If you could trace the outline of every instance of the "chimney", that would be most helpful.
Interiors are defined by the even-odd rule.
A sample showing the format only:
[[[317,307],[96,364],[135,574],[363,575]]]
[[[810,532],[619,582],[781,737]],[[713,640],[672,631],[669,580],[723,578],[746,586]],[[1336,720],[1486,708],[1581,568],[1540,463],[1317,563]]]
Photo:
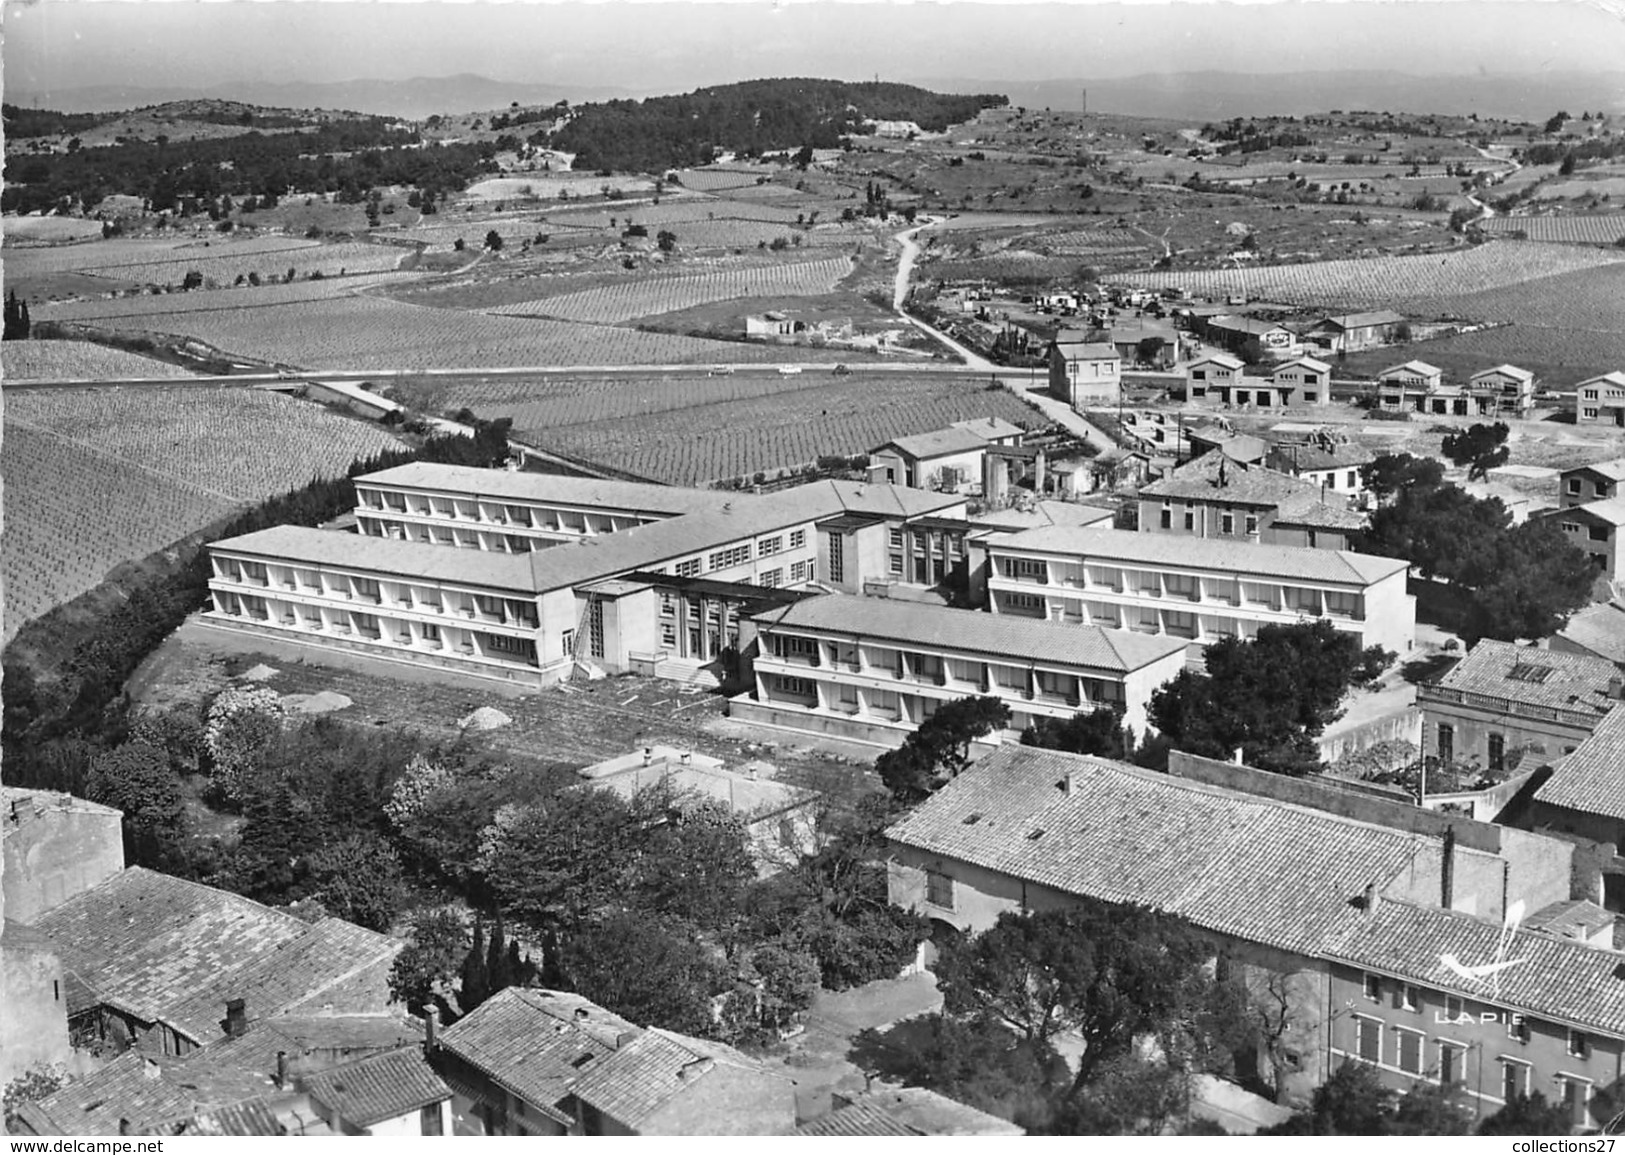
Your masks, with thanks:
[[[1381,900],[1375,883],[1368,883],[1364,889],[1361,902],[1363,911],[1368,917],[1374,914],[1378,908]]]
[[[1447,827],[1443,840],[1441,874],[1441,907],[1447,911],[1453,908],[1453,890],[1456,846],[1456,837],[1454,825]]]
[[[289,1063],[287,1051],[279,1050],[276,1054],[276,1085],[279,1090],[287,1090],[289,1083]]]
[[[647,746],[643,748],[643,765],[647,767],[652,764],[653,756],[653,751],[652,747]]]
[[[638,1037],[638,1032],[634,1031],[622,1031],[616,1037],[615,1044],[615,1048],[619,1049],[628,1045]]]
[[[1625,678],[1617,674],[1610,678],[1608,689],[1608,697],[1612,700],[1619,700],[1625,697]]]
[[[131,1134],[131,1126],[128,1117],[120,1117],[118,1124],[118,1131],[119,1135],[124,1136]]]
[[[1068,772],[1065,776],[1058,784],[1059,788],[1064,796],[1070,796],[1075,792],[1076,788],[1075,776],[1073,772]]]
[[[142,1073],[145,1080],[152,1081],[157,1081],[161,1076],[161,1069],[159,1064],[151,1058],[143,1056]]]
[[[231,1038],[238,1038],[246,1034],[247,1030],[246,1004],[244,999],[236,998],[227,1001],[225,1027],[227,1036]]]
[[[574,1016],[577,1022],[585,1020],[589,1017],[589,1012],[587,1008],[583,1007],[577,1007],[574,1012]]]
[[[425,1010],[425,1054],[433,1054],[438,1048],[438,1036],[440,1024],[438,1007],[430,1006]]]
[[[1238,766],[1245,765],[1243,747],[1237,746],[1233,753],[1232,761]]]
[[[714,1060],[707,1058],[698,1058],[685,1064],[679,1068],[678,1077],[680,1081],[686,1081],[697,1078],[710,1070],[714,1065]]]

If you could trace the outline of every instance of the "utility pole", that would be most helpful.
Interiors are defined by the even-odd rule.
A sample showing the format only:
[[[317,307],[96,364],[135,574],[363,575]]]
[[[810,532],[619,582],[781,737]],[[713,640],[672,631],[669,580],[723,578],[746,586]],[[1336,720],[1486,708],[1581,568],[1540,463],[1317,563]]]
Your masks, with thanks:
[[[1087,99],[1087,88],[1085,87],[1081,89],[1081,113],[1086,116],[1088,114]]]

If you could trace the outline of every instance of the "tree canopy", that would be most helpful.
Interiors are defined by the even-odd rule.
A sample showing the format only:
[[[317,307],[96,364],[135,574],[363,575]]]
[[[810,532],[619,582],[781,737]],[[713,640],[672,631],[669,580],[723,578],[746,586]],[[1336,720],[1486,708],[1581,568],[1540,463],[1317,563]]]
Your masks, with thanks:
[[[1253,641],[1227,637],[1207,648],[1205,673],[1185,670],[1151,695],[1149,719],[1174,748],[1210,758],[1229,759],[1239,747],[1248,765],[1294,775],[1308,773],[1319,767],[1315,738],[1340,715],[1339,704],[1349,687],[1372,678],[1393,656],[1372,647],[1362,652],[1357,637],[1321,619],[1313,622],[1262,626]]]
[[[1492,425],[1477,423],[1466,430],[1446,435],[1442,443],[1442,451],[1455,465],[1468,467],[1469,481],[1485,477],[1489,470],[1505,464],[1510,457],[1510,448],[1506,445],[1510,428],[1502,421]]]
[[[971,743],[1006,727],[1010,718],[1009,708],[1001,699],[991,696],[961,698],[943,705],[912,732],[900,748],[886,753],[876,760],[875,769],[887,787],[900,802],[910,804],[923,800],[964,769],[969,762]]]

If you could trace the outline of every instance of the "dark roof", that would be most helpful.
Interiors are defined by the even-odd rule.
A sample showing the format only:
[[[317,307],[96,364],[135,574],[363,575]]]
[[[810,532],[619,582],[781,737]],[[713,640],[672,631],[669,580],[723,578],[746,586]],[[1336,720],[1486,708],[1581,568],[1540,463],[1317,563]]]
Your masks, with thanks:
[[[1612,481],[1625,481],[1625,457],[1617,457],[1608,460],[1576,466],[1562,471],[1561,476],[1565,478],[1581,473],[1590,472],[1596,473]]]
[[[938,457],[984,450],[988,447],[988,438],[969,429],[951,427],[925,433],[896,438],[877,447],[870,453],[879,454],[888,449],[896,449],[906,456],[919,460],[927,460]]]
[[[1302,507],[1323,502],[1326,498],[1319,485],[1279,471],[1260,466],[1248,467],[1224,453],[1221,445],[1220,452],[1204,454],[1188,462],[1160,480],[1141,488],[1139,496],[1215,502],[1264,508]]]
[[[154,1059],[132,1049],[98,1070],[74,1080],[50,1096],[28,1105],[32,1110],[23,1118],[38,1134],[117,1135],[121,1120],[127,1120],[132,1132],[140,1134],[169,1129],[193,1116],[264,1096],[274,1091],[272,1079],[214,1063],[204,1056],[188,1060]]]
[[[344,1121],[362,1128],[415,1112],[423,1107],[449,1099],[452,1092],[426,1060],[420,1047],[413,1046],[369,1057],[306,1077],[303,1081],[304,1088],[311,1097]]]
[[[828,594],[809,598],[781,610],[770,611],[754,618],[764,628],[802,629],[880,641],[1014,658],[1023,663],[1049,664],[1125,673],[1186,650],[1183,639],[1082,625],[1064,624],[1004,614],[841,594]]]
[[[439,1046],[447,1053],[469,1064],[542,1112],[564,1123],[570,1120],[557,1106],[576,1079],[616,1049],[613,1036],[606,1042],[602,1032],[585,1030],[574,1012],[574,1004],[561,1004],[553,998],[554,992],[510,988],[491,998],[442,1033]],[[637,1027],[583,1000],[588,1020],[595,1017],[616,1034],[635,1032]]]
[[[581,1076],[570,1091],[574,1097],[634,1131],[645,1134],[762,1134],[790,1131],[796,1125],[793,1082],[726,1045],[652,1027]]]
[[[1555,762],[1551,777],[1535,792],[1536,801],[1566,809],[1625,820],[1625,711],[1616,708],[1600,721],[1595,729],[1574,751]]]

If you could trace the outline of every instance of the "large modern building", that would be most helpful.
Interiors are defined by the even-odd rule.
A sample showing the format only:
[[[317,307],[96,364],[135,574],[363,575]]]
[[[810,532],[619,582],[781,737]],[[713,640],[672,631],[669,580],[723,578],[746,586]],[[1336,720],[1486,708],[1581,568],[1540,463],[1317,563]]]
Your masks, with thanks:
[[[1473,374],[1465,385],[1445,384],[1443,371],[1424,362],[1412,361],[1383,371],[1377,378],[1378,405],[1388,412],[1414,412],[1437,415],[1526,417],[1534,406],[1536,380],[1531,372],[1512,365],[1502,364]]]
[[[1347,552],[1106,529],[1049,528],[1005,536],[989,542],[988,607],[997,613],[1173,636],[1201,646],[1225,637],[1253,638],[1261,625],[1323,619],[1358,636],[1361,646],[1379,645],[1402,655],[1411,649],[1415,631],[1414,601],[1406,589],[1407,563],[1401,560]]]
[[[1010,706],[1012,737],[1042,718],[1063,719],[1100,709],[1117,711],[1138,735],[1146,733],[1148,698],[1185,666],[1184,641],[1083,625],[1066,625],[944,607],[827,594],[756,616],[755,695],[734,698],[729,713],[746,720],[895,747],[945,703],[969,696],[994,695]]]
[[[945,580],[960,560],[947,552],[964,537],[965,497],[881,484],[823,481],[766,495],[677,490],[664,487],[417,464],[357,479],[359,534],[281,526],[211,544],[211,624],[467,674],[538,685],[557,680],[585,660],[609,670],[694,671],[737,649],[739,619],[777,598],[777,589],[817,583],[860,593],[866,580],[888,576],[890,540],[926,541],[920,560],[927,580]]]
[[[955,931],[985,931],[1002,912],[1064,909],[1081,898],[1145,906],[1186,919],[1210,938],[1220,979],[1246,987],[1258,1005],[1276,1008],[1250,1065],[1286,1101],[1300,1100],[1348,1060],[1369,1064],[1386,1084],[1402,1091],[1417,1081],[1456,1086],[1480,1116],[1497,1111],[1512,1095],[1537,1090],[1566,1107],[1576,1130],[1599,1129],[1612,1115],[1625,1052],[1625,973],[1618,954],[1567,933],[1593,920],[1568,897],[1573,848],[1555,839],[1175,753],[1166,774],[1094,758],[1012,745],[981,759],[888,830],[890,898]],[[1527,909],[1529,929],[1503,933],[1507,915]]]

